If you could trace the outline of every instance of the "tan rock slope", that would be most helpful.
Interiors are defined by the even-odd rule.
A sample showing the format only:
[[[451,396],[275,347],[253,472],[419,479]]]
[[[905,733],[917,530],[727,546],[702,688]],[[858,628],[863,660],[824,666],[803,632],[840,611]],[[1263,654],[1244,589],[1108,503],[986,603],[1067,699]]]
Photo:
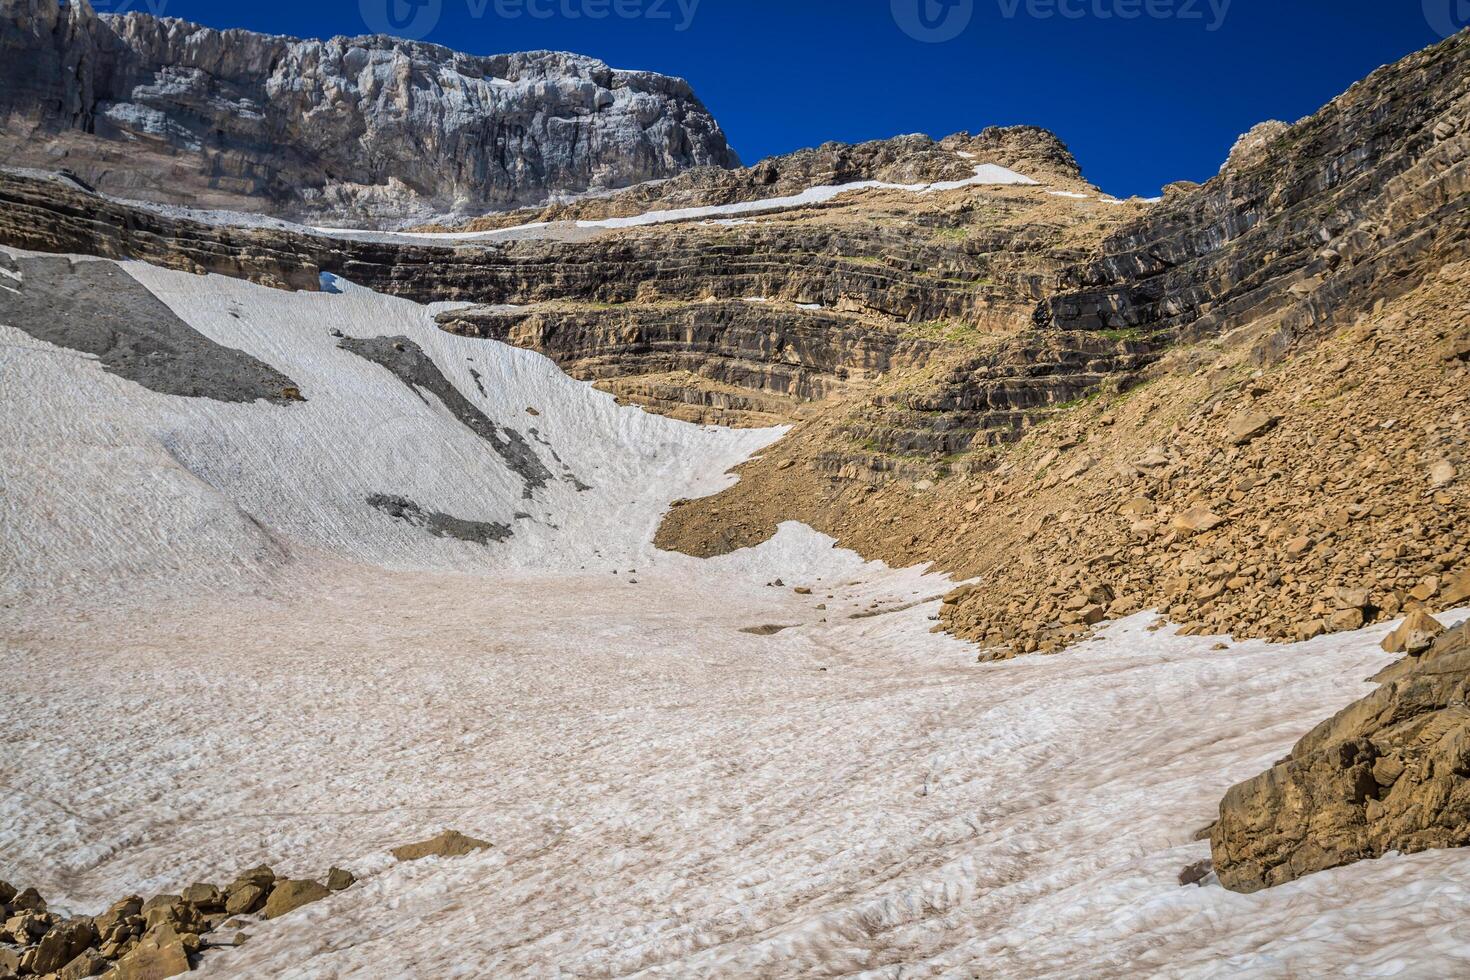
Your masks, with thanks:
[[[721,496],[677,508],[659,536],[662,545],[707,555],[755,543],[786,519],[807,521],[860,551],[900,564],[929,560],[978,582],[949,598],[943,625],[997,656],[1062,649],[1105,619],[1152,607],[1193,631],[1295,639],[1393,617],[1413,602],[1439,604],[1444,581],[1467,564],[1467,421],[1470,417],[1470,214],[1467,210],[1470,35],[1462,35],[1382,70],[1202,187],[1180,189],[1100,244],[1093,259],[1061,271],[1037,308],[1033,327],[977,349],[975,357],[890,380],[863,401],[832,407],[742,472],[742,482]]]

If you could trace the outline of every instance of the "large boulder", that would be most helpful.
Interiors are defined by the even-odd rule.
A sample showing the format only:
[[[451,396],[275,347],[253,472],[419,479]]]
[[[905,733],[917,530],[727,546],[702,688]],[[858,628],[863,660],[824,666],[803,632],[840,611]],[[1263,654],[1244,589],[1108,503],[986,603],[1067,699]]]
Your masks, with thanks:
[[[1235,891],[1254,892],[1320,871],[1395,852],[1470,846],[1470,623],[1441,636],[1423,656],[1403,661],[1379,675],[1384,685],[1304,736],[1287,759],[1265,773],[1231,788],[1220,805],[1220,817],[1211,834],[1214,867],[1223,885]]]
[[[394,848],[391,853],[399,861],[413,861],[429,857],[458,857],[467,855],[475,851],[494,847],[491,843],[466,836],[458,831],[448,830],[427,840]]]
[[[331,893],[324,885],[312,880],[286,880],[277,884],[271,892],[263,910],[267,919],[280,917],[305,905],[328,897]]]

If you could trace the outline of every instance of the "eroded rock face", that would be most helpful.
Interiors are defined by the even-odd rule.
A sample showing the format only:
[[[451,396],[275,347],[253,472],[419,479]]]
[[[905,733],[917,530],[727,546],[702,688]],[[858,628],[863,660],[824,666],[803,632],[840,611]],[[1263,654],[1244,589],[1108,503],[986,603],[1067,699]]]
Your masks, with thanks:
[[[475,57],[440,47],[380,36],[316,41],[221,31],[135,12],[98,16],[86,0],[0,0],[0,162],[18,166],[69,167],[103,191],[130,198],[305,217],[393,221],[455,212],[471,214],[544,201],[553,195],[626,186],[699,166],[734,167],[739,162],[710,113],[683,80],[646,72],[615,70],[591,58],[552,52]]]
[[[1188,341],[1243,327],[1256,327],[1259,361],[1273,364],[1287,347],[1355,311],[1408,293],[1434,268],[1470,253],[1464,203],[1470,195],[1470,36],[1469,31],[1379,70],[1312,116],[1288,128],[1272,124],[1249,133],[1219,176],[1200,187],[1166,196],[1163,203],[1104,242],[1099,257],[1063,275],[1061,290],[1039,305],[1038,322],[1076,329],[1118,329],[1173,333]]]
[[[1267,772],[1231,789],[1221,804],[1219,821],[1211,835],[1214,866],[1223,885],[1235,891],[1252,892],[1320,871],[1397,851],[1405,853],[1470,845],[1470,649],[1469,623],[1441,637],[1428,654],[1396,665],[1379,677],[1387,683],[1302,738],[1287,760]]]
[[[467,308],[440,314],[438,321],[448,332],[497,340],[544,353],[574,377],[588,381],[682,370],[743,388],[768,391],[804,400],[827,398],[855,382],[899,368],[921,366],[938,346],[935,342],[903,333],[895,325],[783,304],[736,301],[603,306],[554,305],[524,309]]]

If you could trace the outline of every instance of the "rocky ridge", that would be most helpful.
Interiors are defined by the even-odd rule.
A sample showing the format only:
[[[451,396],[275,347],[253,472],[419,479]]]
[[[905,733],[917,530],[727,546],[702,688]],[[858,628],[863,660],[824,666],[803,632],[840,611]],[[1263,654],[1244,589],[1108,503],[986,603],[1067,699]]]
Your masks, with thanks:
[[[602,196],[482,217],[454,228],[440,223],[423,226],[426,231],[484,231],[539,222],[592,221],[643,214],[652,211],[754,202],[791,196],[815,187],[847,185],[867,181],[901,185],[927,184],[970,178],[978,164],[994,164],[1054,186],[1096,192],[1085,180],[1075,157],[1055,134],[1034,126],[989,127],[977,135],[957,133],[938,141],[923,135],[909,135],[857,144],[830,143],[763,160],[751,167],[734,169],[696,168],[669,179],[645,184]]]
[[[648,72],[614,70],[594,59],[554,51],[480,57],[384,36],[301,40],[214,29],[145,14],[98,15],[87,0],[0,0],[0,164],[70,169],[107,194],[150,201],[266,213],[318,221],[396,222],[450,213],[473,214],[669,177],[692,167],[731,167],[739,163],[715,120],[684,81]]]
[[[981,644],[991,657],[1060,650],[1108,619],[1152,607],[1194,632],[1291,639],[1359,626],[1436,597],[1442,577],[1465,563],[1465,357],[1470,217],[1465,209],[1468,34],[1389,66],[1205,186],[1176,188],[1164,202],[1100,242],[1095,258],[1059,272],[1056,291],[1037,304],[1033,327],[1007,340],[1015,355],[977,357],[974,368],[896,380],[867,399],[809,420],[765,458],[741,469],[742,483],[715,498],[678,507],[658,538],[662,546],[712,555],[764,540],[783,519],[804,520],[863,552],[900,565],[929,560],[979,582],[949,597],[944,627]],[[973,439],[962,411],[997,392],[1033,410],[994,439]],[[1071,383],[1025,387],[1068,362],[1086,364]],[[1338,589],[1370,592],[1361,607],[1342,608]],[[1039,353],[1060,343],[1083,354],[1049,358]]]

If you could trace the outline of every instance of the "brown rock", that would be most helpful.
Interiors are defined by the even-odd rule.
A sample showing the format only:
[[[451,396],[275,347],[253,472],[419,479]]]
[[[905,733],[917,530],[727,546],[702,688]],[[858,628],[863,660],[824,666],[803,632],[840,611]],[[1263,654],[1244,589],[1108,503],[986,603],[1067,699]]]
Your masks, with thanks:
[[[430,857],[462,857],[475,851],[491,848],[494,844],[466,836],[455,830],[447,830],[437,836],[421,842],[401,846],[393,849],[391,853],[398,861],[412,861]]]
[[[326,885],[328,889],[335,892],[344,890],[352,886],[357,880],[351,872],[334,867],[329,870],[326,880]]]
[[[312,880],[287,880],[276,885],[271,892],[264,911],[265,917],[269,919],[280,917],[303,906],[328,897],[331,893],[324,885]]]
[[[227,912],[232,915],[253,913],[261,908],[266,900],[267,894],[266,890],[258,885],[246,883],[231,889],[228,894],[225,907]]]
[[[58,971],[85,950],[94,945],[98,938],[93,922],[88,918],[79,918],[55,926],[42,938],[29,965],[35,974],[50,974]]]
[[[1286,760],[1267,772],[1232,788],[1220,805],[1220,819],[1211,834],[1212,854],[1221,883],[1234,891],[1253,892],[1319,871],[1394,852],[1415,853],[1426,849],[1470,846],[1470,763],[1470,712],[1464,705],[1470,693],[1470,628],[1469,624],[1441,637],[1428,654],[1391,675],[1395,678],[1303,737]]]
[[[1411,611],[1402,624],[1383,641],[1382,648],[1387,653],[1406,653],[1416,656],[1428,650],[1439,636],[1445,632],[1445,627],[1423,609],[1416,609]]]
[[[1207,532],[1216,528],[1226,523],[1225,519],[1215,514],[1205,507],[1196,507],[1185,511],[1176,516],[1172,523],[1173,528],[1183,534],[1190,535]]]
[[[1441,588],[1440,599],[1446,608],[1455,608],[1470,601],[1470,568],[1456,576],[1449,579]]]
[[[36,889],[32,887],[28,887],[14,896],[9,903],[13,911],[46,912],[47,904]]]
[[[1245,445],[1265,434],[1278,424],[1279,418],[1255,412],[1247,412],[1233,418],[1227,426],[1227,435],[1231,443],[1238,446]]]
[[[21,950],[10,946],[0,945],[0,977],[6,978],[18,976],[22,959]]]
[[[1409,597],[1419,602],[1427,602],[1439,592],[1440,582],[1438,576],[1428,576],[1420,582],[1418,586],[1410,590]]]
[[[100,936],[106,938],[110,936],[117,927],[127,919],[141,914],[144,899],[138,896],[131,896],[111,905],[107,912],[94,918],[94,924]]]
[[[89,949],[82,952],[64,966],[57,972],[57,980],[83,980],[88,977],[97,976],[106,971],[110,964],[97,950]]]
[[[1313,543],[1310,537],[1302,536],[1291,540],[1287,543],[1286,548],[1287,554],[1292,558],[1298,558],[1305,554],[1312,549]]]
[[[180,935],[165,924],[151,930],[125,955],[121,958],[107,975],[108,980],[159,980],[189,972],[191,968],[189,957],[190,949],[186,938]]]
[[[215,885],[203,883],[196,883],[183,890],[182,900],[205,912],[215,912],[222,911],[224,907],[224,894]]]
[[[1351,632],[1362,628],[1365,623],[1365,616],[1362,608],[1350,608],[1335,612],[1327,621],[1327,627],[1330,632]]]

